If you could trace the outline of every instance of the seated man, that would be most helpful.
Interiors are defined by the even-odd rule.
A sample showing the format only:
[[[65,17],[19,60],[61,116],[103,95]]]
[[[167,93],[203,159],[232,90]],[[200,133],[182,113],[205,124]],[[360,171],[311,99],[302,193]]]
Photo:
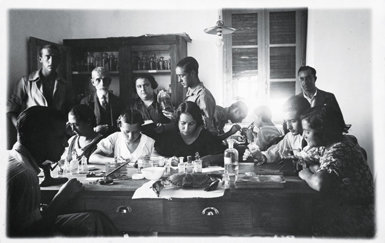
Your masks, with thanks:
[[[95,87],[95,92],[86,97],[83,98],[80,103],[89,106],[94,112],[96,119],[96,126],[94,130],[102,135],[106,136],[118,130],[117,126],[116,121],[123,107],[118,97],[114,95],[108,90],[111,83],[110,73],[102,67],[96,67],[92,72],[91,84]]]
[[[229,107],[224,108],[220,106],[216,106],[214,116],[214,120],[218,135],[222,141],[238,131],[242,129],[241,128],[238,124],[233,125],[229,131],[225,133],[223,129],[226,123],[230,122],[235,123],[243,122],[241,121],[247,116],[248,110],[247,106],[244,102],[240,101],[238,101],[234,103]]]
[[[268,148],[266,151],[262,152],[258,149],[253,150],[253,149],[245,151],[244,158],[245,159],[250,156],[259,162],[265,163],[266,162],[271,163],[280,161],[283,157],[287,156],[289,152],[300,151],[303,144],[302,129],[300,117],[310,106],[306,99],[302,97],[293,96],[285,103],[284,108],[284,112],[285,121],[290,132],[286,134],[280,142]]]
[[[72,236],[94,236],[99,235],[103,236],[118,235],[118,232],[114,225],[103,215],[97,212],[87,213],[78,213],[59,215],[61,213],[65,212],[65,208],[71,200],[83,189],[81,184],[77,179],[72,179],[62,186],[42,215],[40,211],[40,191],[38,175],[40,171],[39,168],[45,160],[58,161],[62,154],[67,143],[65,129],[65,117],[59,112],[51,108],[40,106],[35,106],[27,109],[20,114],[17,121],[18,142],[13,147],[9,154],[8,162],[7,185],[7,235],[11,237],[47,236],[56,234]]]

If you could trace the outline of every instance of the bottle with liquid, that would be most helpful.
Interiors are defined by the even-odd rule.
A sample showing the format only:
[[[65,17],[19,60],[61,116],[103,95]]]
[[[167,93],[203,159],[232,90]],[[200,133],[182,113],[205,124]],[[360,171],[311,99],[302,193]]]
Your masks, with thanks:
[[[92,71],[94,67],[94,57],[92,53],[90,52],[88,52],[87,55],[87,71]]]
[[[88,171],[87,158],[84,156],[82,156],[79,168],[79,173],[87,173]]]
[[[174,110],[171,100],[171,97],[169,93],[164,90],[160,90],[158,93],[157,98],[157,100],[161,107],[161,109],[169,112],[173,112]]]
[[[187,161],[185,165],[186,167],[186,173],[193,173],[194,168],[193,163],[192,156],[187,156]]]
[[[231,181],[229,182],[233,182],[237,179],[239,168],[239,158],[238,151],[233,147],[234,143],[234,140],[230,139],[228,141],[228,147],[224,152],[224,173],[225,179],[229,179]]]
[[[196,152],[195,155],[195,161],[193,162],[194,172],[195,173],[201,173],[202,171],[202,160],[200,158],[199,152]]]
[[[185,170],[185,163],[183,162],[184,158],[185,157],[179,157],[178,172],[179,173],[183,173],[187,172]]]
[[[77,159],[77,155],[75,151],[72,151],[72,158],[70,162],[70,173],[73,175],[77,173],[79,173],[79,160]]]

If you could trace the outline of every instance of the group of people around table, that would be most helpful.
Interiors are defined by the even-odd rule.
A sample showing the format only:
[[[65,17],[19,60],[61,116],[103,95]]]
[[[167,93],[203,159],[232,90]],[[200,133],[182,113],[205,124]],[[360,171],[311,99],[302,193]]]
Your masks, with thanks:
[[[292,97],[284,104],[286,135],[272,122],[271,111],[265,106],[258,107],[252,112],[253,122],[248,128],[242,128],[239,124],[248,114],[247,105],[240,100],[229,107],[218,106],[213,96],[200,80],[198,74],[199,64],[192,56],[184,58],[176,64],[176,74],[181,85],[187,89],[185,100],[173,111],[163,109],[157,98],[157,83],[152,75],[140,75],[135,80],[136,97],[127,105],[123,105],[119,98],[109,91],[111,80],[109,73],[103,67],[96,67],[91,74],[91,85],[96,89],[75,106],[71,88],[55,71],[60,61],[60,51],[54,45],[46,45],[40,51],[41,69],[20,80],[8,100],[7,113],[18,132],[18,140],[10,152],[7,185],[8,218],[7,231],[9,236],[35,236],[60,234],[67,235],[119,235],[113,224],[99,212],[65,214],[64,205],[82,190],[81,183],[75,179],[69,180],[59,191],[45,211],[40,211],[40,187],[64,183],[67,178],[52,178],[50,174],[50,162],[57,162],[67,146],[65,157],[70,161],[74,153],[78,159],[85,157],[89,163],[104,164],[118,159],[136,161],[141,158],[148,159],[152,156],[177,157],[194,156],[197,151],[202,158],[203,165],[223,164],[224,141],[239,131],[246,137],[249,144],[242,156],[245,161],[254,161],[259,165],[265,163],[277,163],[290,155],[299,160],[302,167],[298,174],[311,188],[325,195],[319,205],[314,205],[315,234],[323,236],[356,236],[371,237],[374,233],[373,212],[374,192],[372,175],[368,166],[365,150],[360,147],[355,137],[347,134],[349,128],[345,122],[334,94],[316,88],[316,70],[308,65],[297,70],[303,92]],[[45,179],[40,185],[38,179],[39,167],[43,168]],[[225,123],[232,123],[231,128],[224,132]]]

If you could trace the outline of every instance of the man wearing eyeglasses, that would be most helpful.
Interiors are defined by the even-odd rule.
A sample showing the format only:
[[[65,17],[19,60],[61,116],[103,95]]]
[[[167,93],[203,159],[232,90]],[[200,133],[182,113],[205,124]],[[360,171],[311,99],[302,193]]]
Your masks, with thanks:
[[[80,103],[89,106],[94,112],[96,119],[96,126],[94,130],[102,135],[106,136],[117,130],[117,126],[116,122],[119,115],[122,110],[122,105],[118,97],[113,94],[109,91],[109,87],[111,83],[111,78],[109,72],[102,67],[96,67],[91,74],[91,83],[95,90],[93,93],[88,96],[83,98]]]

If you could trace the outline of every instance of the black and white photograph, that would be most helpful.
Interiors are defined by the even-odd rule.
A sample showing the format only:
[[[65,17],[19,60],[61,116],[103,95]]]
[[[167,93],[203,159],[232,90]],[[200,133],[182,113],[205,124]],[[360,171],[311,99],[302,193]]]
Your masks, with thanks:
[[[50,1],[14,1],[2,0],[1,5],[1,63],[3,67],[0,109],[2,114],[1,179],[1,218],[0,241],[66,241],[72,240],[173,242],[188,241],[258,241],[281,242],[312,241],[333,242],[357,240],[361,242],[382,242],[384,238],[384,166],[383,157],[385,130],[385,0],[353,1],[216,1],[148,0],[128,2],[115,0],[78,2],[73,0],[57,3]]]

